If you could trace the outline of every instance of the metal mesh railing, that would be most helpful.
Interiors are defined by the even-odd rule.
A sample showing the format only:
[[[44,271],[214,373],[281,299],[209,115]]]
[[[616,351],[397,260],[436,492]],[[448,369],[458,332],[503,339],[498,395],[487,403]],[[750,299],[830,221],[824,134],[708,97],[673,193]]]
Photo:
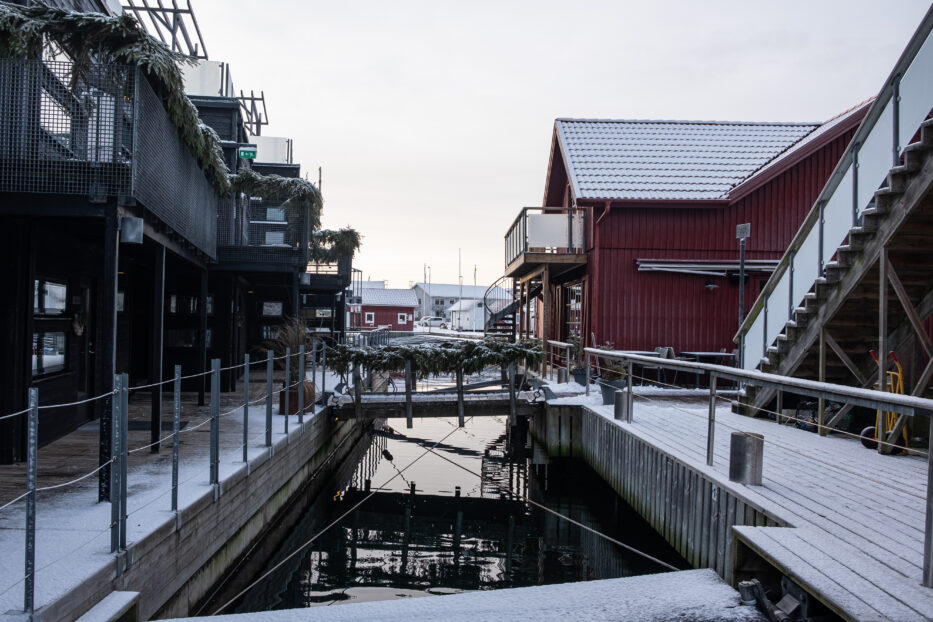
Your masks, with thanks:
[[[218,198],[213,188],[181,139],[177,128],[169,119],[160,99],[145,79],[138,79],[137,102],[137,145],[134,171],[134,196],[166,224],[212,258],[216,256]]]
[[[231,200],[221,205],[218,220],[218,259],[223,262],[263,262],[285,264],[301,268],[307,265],[308,257],[306,213],[289,203],[242,196],[235,200]]]
[[[132,67],[98,64],[90,65],[78,76],[71,62],[15,59],[0,59],[0,154],[0,191],[51,194],[86,195],[93,200],[102,200],[109,196],[128,195],[131,189],[131,165],[133,153],[135,72]]]

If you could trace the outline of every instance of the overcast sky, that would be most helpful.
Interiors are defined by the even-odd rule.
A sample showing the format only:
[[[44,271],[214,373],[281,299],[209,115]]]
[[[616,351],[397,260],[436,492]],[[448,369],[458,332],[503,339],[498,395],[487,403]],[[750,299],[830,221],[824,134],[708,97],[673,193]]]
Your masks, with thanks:
[[[390,287],[404,287],[423,278],[423,264],[431,266],[432,282],[458,282],[458,248],[462,248],[464,284],[474,283],[489,284],[503,273],[503,235],[521,207],[541,205],[555,117],[772,121],[823,121],[876,94],[928,7],[922,0],[693,1],[451,2],[365,1],[327,3],[297,0],[191,0],[212,60],[231,62],[235,88],[265,90],[271,124],[263,134],[294,138],[296,159],[314,180],[322,165],[325,227],[353,226],[363,234],[363,246],[354,263],[368,279],[388,279]]]

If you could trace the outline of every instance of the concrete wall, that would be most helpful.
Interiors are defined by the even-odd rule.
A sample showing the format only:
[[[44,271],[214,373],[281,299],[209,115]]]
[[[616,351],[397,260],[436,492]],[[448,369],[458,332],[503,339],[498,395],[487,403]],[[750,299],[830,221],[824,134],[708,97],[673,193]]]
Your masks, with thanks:
[[[576,457],[584,460],[680,554],[696,568],[713,568],[728,583],[733,584],[734,568],[734,539],[731,527],[735,525],[786,526],[783,522],[724,486],[722,482],[689,466],[632,434],[612,421],[581,406],[550,406],[530,421],[529,432],[545,447],[549,457]]]
[[[311,480],[321,465],[336,466],[364,431],[356,421],[335,422],[328,408],[278,442],[271,453],[258,457],[223,481],[219,497],[215,500],[212,494],[205,495],[143,539],[129,544],[126,554],[115,558],[113,565],[91,577],[54,603],[37,612],[35,620],[73,620],[115,590],[139,592],[139,616],[143,620],[153,617],[182,617],[193,613],[190,608],[206,596],[207,592],[272,521],[278,511]]]

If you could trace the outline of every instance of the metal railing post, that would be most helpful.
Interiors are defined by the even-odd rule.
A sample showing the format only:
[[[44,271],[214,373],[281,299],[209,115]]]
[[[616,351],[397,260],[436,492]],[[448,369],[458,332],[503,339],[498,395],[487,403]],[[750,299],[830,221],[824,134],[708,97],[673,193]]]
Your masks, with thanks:
[[[210,483],[215,486],[219,484],[219,405],[220,393],[219,389],[220,381],[220,358],[214,358],[211,362],[210,395],[211,402],[210,405],[211,419],[210,428]]]
[[[249,399],[250,356],[247,352],[244,356],[244,371],[243,382],[244,386],[243,397],[242,454],[242,462],[248,462],[248,441]]]
[[[181,380],[182,370],[181,365],[175,365],[174,370],[173,395],[173,428],[172,451],[172,491],[171,508],[173,512],[177,512],[178,508],[178,489],[179,469],[180,421],[181,399]]]
[[[715,412],[716,404],[717,376],[711,373],[710,378],[709,411],[708,418],[707,448],[706,459],[708,466],[713,466],[714,456],[715,432]]]
[[[824,267],[823,257],[824,253],[825,209],[825,202],[823,201],[818,202],[819,207],[818,230],[818,252],[817,263],[818,269],[817,276],[820,277],[823,275]]]
[[[933,451],[928,457],[928,468],[927,477],[926,500],[923,565],[922,584],[928,588],[933,588]],[[933,439],[933,417],[930,417],[930,434],[929,438]]]
[[[627,400],[626,419],[628,423],[633,423],[633,418],[634,394],[633,389],[634,383],[633,364],[630,360],[627,365]]]
[[[464,406],[463,369],[462,367],[456,371],[457,397],[458,427],[464,427],[465,423],[464,410]]]
[[[899,153],[899,136],[900,116],[899,111],[900,93],[899,89],[900,87],[901,75],[897,74],[894,78],[893,84],[892,101],[893,156],[893,166],[897,166],[900,160]]]
[[[322,398],[326,390],[326,345],[322,341],[321,346],[322,359],[321,366],[321,388]]]
[[[25,562],[24,612],[31,617],[34,610],[35,568],[35,535],[37,471],[38,389],[32,386],[28,391],[27,450],[27,476]]]
[[[352,370],[354,393],[354,398],[355,416],[358,421],[362,420],[362,383],[360,367],[360,363],[354,363],[353,372]]]
[[[286,347],[285,351],[285,355],[284,406],[284,433],[287,437],[289,430],[290,400],[290,393],[292,388],[290,376],[291,364],[290,360],[291,356],[291,351],[290,347]]]
[[[553,360],[553,348],[551,344],[547,342],[545,342],[547,346],[548,356],[548,364],[547,375],[546,377],[550,380],[553,373],[553,367],[554,369]]]
[[[852,158],[852,226],[856,228],[858,221],[858,214],[859,210],[858,199],[858,172],[859,164],[858,160],[859,150],[861,145],[858,142],[853,145]]]
[[[114,394],[111,400],[111,450],[110,483],[111,521],[111,553],[116,553],[120,546],[120,480],[119,455],[121,429],[120,422],[121,418],[120,414],[121,406],[122,374],[114,374]]]
[[[793,320],[795,304],[793,283],[795,268],[795,258],[796,254],[792,249],[789,253],[789,266],[788,270],[789,274],[788,289],[789,289],[788,302],[788,321]]]
[[[266,406],[265,429],[265,446],[272,448],[272,406],[273,384],[273,350],[267,350],[266,381]]]
[[[516,391],[515,385],[516,371],[516,364],[513,360],[508,366],[509,405],[510,423],[513,425],[517,423],[517,414]]]
[[[304,421],[304,411],[305,407],[304,400],[305,366],[306,348],[304,344],[302,344],[299,349],[299,374],[298,372],[299,379],[297,387],[298,393],[298,419],[299,425],[303,425]]]
[[[128,373],[123,373],[122,378],[122,383],[120,403],[121,417],[120,421],[121,429],[120,460],[120,550],[126,550],[127,532],[126,525],[128,516],[127,497],[128,480],[127,476],[128,450],[128,414],[129,380]]]
[[[412,392],[412,366],[410,358],[405,360],[405,389],[406,411],[406,427],[410,430],[413,426],[413,415]]]
[[[570,381],[571,375],[571,349],[569,345],[565,349],[565,355],[566,359],[565,364],[567,375],[568,382]]]
[[[585,370],[586,368],[585,381],[586,384],[585,389],[585,395],[589,396],[590,392],[591,376],[591,367],[590,354],[586,352],[585,357]]]

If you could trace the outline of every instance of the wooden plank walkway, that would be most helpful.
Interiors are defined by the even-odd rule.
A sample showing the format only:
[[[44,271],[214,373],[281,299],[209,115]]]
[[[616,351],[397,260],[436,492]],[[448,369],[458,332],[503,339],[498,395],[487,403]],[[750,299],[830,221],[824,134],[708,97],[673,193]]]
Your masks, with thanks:
[[[682,397],[674,398],[636,394],[633,425],[616,422],[625,431],[703,473],[711,474],[734,492],[792,527],[735,527],[735,532],[740,541],[820,597],[821,601],[846,619],[920,620],[933,618],[933,590],[921,587],[927,467],[926,456],[884,456],[864,448],[857,439],[836,436],[825,438],[796,428],[733,414],[727,401],[722,399],[717,411],[714,467],[706,466],[707,400]],[[762,487],[750,487],[728,482],[730,433],[738,431],[753,432],[765,435],[764,478]],[[589,410],[612,419],[612,406],[602,406],[597,395],[562,400],[558,403],[582,402]]]

